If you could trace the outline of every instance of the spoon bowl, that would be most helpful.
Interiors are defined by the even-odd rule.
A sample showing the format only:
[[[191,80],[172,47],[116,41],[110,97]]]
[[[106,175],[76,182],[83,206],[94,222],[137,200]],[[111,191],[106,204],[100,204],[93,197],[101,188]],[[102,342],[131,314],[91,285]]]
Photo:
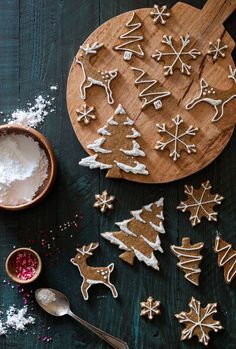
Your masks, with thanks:
[[[35,291],[35,297],[38,304],[48,313],[54,316],[60,317],[61,316],[68,315],[70,311],[70,304],[68,298],[62,293],[56,290],[50,288],[44,289],[46,288],[40,288]],[[51,301],[50,302],[45,299],[41,298],[40,295],[43,291],[47,291],[54,295],[55,300]]]

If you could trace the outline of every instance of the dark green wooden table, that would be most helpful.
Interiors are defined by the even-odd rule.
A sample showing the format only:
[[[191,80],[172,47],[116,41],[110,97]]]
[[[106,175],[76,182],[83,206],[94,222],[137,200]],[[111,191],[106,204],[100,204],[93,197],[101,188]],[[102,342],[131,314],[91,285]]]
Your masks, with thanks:
[[[216,257],[212,251],[216,230],[220,231],[226,239],[236,244],[235,234],[236,230],[236,163],[235,159],[236,133],[232,138],[224,152],[206,169],[184,180],[164,185],[145,185],[105,179],[104,173],[89,170],[78,166],[78,162],[85,153],[76,138],[69,120],[65,99],[67,74],[73,58],[80,44],[103,22],[120,13],[140,7],[151,7],[155,1],[131,0],[0,0],[0,110],[7,113],[32,101],[38,93],[47,94],[51,85],[58,84],[59,88],[56,92],[55,110],[39,129],[50,141],[57,155],[59,168],[56,185],[45,201],[35,208],[19,213],[0,212],[0,309],[6,309],[12,302],[21,307],[23,298],[15,286],[9,285],[4,266],[5,258],[14,246],[31,246],[41,253],[45,270],[36,285],[24,289],[29,293],[29,309],[37,318],[36,325],[24,334],[12,332],[8,337],[0,337],[0,349],[29,349],[49,347],[56,349],[104,349],[109,347],[68,318],[53,318],[42,312],[31,300],[33,290],[38,286],[49,286],[65,292],[71,300],[73,309],[90,322],[127,341],[132,349],[166,349],[203,348],[195,339],[181,343],[180,334],[182,327],[174,318],[175,313],[188,309],[188,303],[192,295],[204,303],[218,302],[219,311],[218,316],[226,329],[213,336],[208,348],[236,349],[235,282],[229,287],[224,283],[222,270],[217,267]],[[166,235],[161,239],[165,253],[157,256],[161,264],[161,272],[155,272],[138,261],[133,269],[118,258],[119,250],[100,237],[100,233],[114,228],[114,222],[129,218],[129,211],[157,199],[163,195],[165,200]],[[96,265],[105,265],[114,260],[116,267],[112,280],[116,283],[120,297],[115,301],[106,287],[91,288],[89,302],[83,301],[80,291],[81,279],[78,271],[69,261],[78,245],[100,240],[101,248],[90,261]],[[184,183],[199,185],[205,179],[210,179],[216,192],[226,197],[220,208],[220,217],[216,224],[204,221],[193,229],[188,220],[188,216],[177,211],[176,206],[183,197]],[[169,244],[178,243],[183,236],[189,236],[195,241],[204,241],[206,245],[202,266],[201,285],[197,289],[185,280],[182,273],[176,266],[177,259],[170,253]],[[151,322],[141,319],[139,302],[151,294],[162,302],[162,315]],[[117,197],[115,210],[107,216],[102,216],[93,208],[94,194],[107,190]],[[224,25],[236,40],[236,18],[233,14]],[[78,228],[73,224],[62,232],[59,226],[73,219],[77,213]],[[53,341],[45,345],[37,336],[53,336]],[[198,7],[202,7],[205,1],[187,1]],[[164,1],[171,6],[177,1]],[[46,246],[42,246],[42,240],[45,236]]]

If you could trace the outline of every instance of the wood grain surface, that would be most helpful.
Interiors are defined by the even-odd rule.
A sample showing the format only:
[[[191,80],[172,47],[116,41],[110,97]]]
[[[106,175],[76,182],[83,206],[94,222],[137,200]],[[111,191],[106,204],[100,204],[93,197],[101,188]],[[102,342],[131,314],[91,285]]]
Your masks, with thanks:
[[[180,342],[181,325],[174,319],[174,314],[187,309],[192,295],[203,303],[218,302],[218,317],[225,329],[213,335],[208,348],[219,349],[234,349],[236,345],[235,326],[236,296],[235,281],[229,286],[224,283],[223,270],[217,267],[217,257],[212,250],[217,229],[222,233],[222,237],[236,245],[235,233],[236,229],[236,165],[235,160],[236,138],[235,133],[221,155],[210,165],[200,172],[185,179],[167,184],[148,185],[104,178],[106,174],[97,170],[91,171],[78,165],[79,160],[87,155],[75,136],[70,122],[66,105],[66,83],[69,70],[78,48],[97,27],[114,16],[137,8],[150,7],[157,1],[149,0],[67,0],[43,1],[23,0],[0,0],[0,110],[7,114],[19,107],[23,108],[39,94],[51,94],[49,87],[58,83],[59,89],[54,92],[56,111],[50,114],[39,130],[48,138],[54,149],[59,163],[58,176],[54,189],[40,205],[24,212],[0,212],[0,310],[7,309],[10,304],[23,305],[23,297],[18,292],[16,284],[13,289],[8,281],[4,268],[5,259],[13,247],[31,246],[41,255],[43,263],[42,275],[35,285],[24,288],[30,294],[35,288],[48,286],[62,291],[70,298],[72,309],[91,323],[127,341],[131,349],[199,349],[204,347],[195,340]],[[115,230],[114,222],[129,218],[129,212],[161,197],[165,198],[166,235],[162,237],[163,254],[158,254],[161,272],[153,271],[142,263],[137,262],[134,267],[130,267],[119,259],[119,250],[100,237],[101,232]],[[110,349],[107,345],[68,318],[53,318],[41,311],[35,303],[30,303],[29,310],[37,319],[33,329],[23,333],[12,332],[8,337],[0,337],[0,349],[41,349],[45,348],[60,349]],[[90,263],[95,266],[115,263],[116,269],[112,276],[112,281],[117,287],[119,298],[115,301],[107,288],[100,286],[91,289],[89,303],[84,301],[80,292],[81,278],[78,272],[69,261],[74,255],[76,246],[100,241],[100,248],[92,258]],[[177,211],[176,207],[183,198],[184,183],[198,186],[207,179],[211,180],[214,191],[224,196],[225,200],[219,208],[219,219],[217,223],[210,223],[205,220],[195,228],[191,226],[188,215]],[[168,247],[172,244],[179,245],[184,236],[190,236],[192,244],[202,240],[205,244],[199,288],[195,287],[185,280],[182,272],[176,265],[177,260]],[[106,217],[93,208],[94,195],[105,189],[116,197],[116,207]],[[161,301],[161,315],[151,322],[140,317],[140,302],[150,295]],[[231,37],[236,38],[236,28],[235,15],[231,15],[224,24]],[[202,8],[205,2],[201,0],[188,0],[187,4]],[[44,335],[53,336],[53,342],[45,344],[37,338]],[[64,231],[59,226],[76,219],[78,227],[72,224]],[[50,251],[42,245],[42,237],[51,244]],[[177,1],[169,0],[165,3],[172,7]],[[57,247],[62,251],[59,255],[55,253]],[[0,114],[2,122],[5,116]],[[74,218],[77,213],[81,218]],[[236,59],[235,50],[232,57]]]
[[[202,10],[193,7],[182,3],[176,3],[171,12],[171,16],[165,25],[158,24],[154,25],[153,20],[149,15],[151,10],[147,8],[138,10],[135,12],[142,24],[144,39],[140,44],[146,54],[143,59],[133,56],[130,62],[123,61],[123,51],[114,51],[114,46],[119,42],[118,37],[126,31],[125,26],[133,12],[126,13],[111,19],[93,32],[86,41],[83,46],[97,42],[105,44],[91,60],[92,69],[110,70],[119,69],[119,74],[111,83],[115,104],[108,104],[104,89],[95,85],[87,90],[87,97],[85,101],[80,98],[80,85],[84,78],[81,66],[76,62],[82,50],[78,51],[71,67],[68,79],[67,96],[68,109],[74,129],[79,140],[89,155],[94,155],[93,151],[86,147],[100,137],[96,131],[104,126],[110,116],[119,103],[123,105],[129,117],[135,120],[135,126],[141,134],[139,142],[146,155],[141,161],[148,167],[149,175],[134,175],[120,170],[117,177],[143,183],[159,183],[168,182],[185,177],[200,170],[214,160],[224,148],[231,137],[236,120],[234,111],[236,106],[236,98],[226,105],[224,115],[219,121],[211,123],[215,112],[214,108],[208,104],[202,103],[190,110],[186,110],[187,102],[199,94],[201,77],[205,79],[209,85],[222,90],[229,90],[234,83],[228,78],[229,72],[229,65],[234,66],[231,54],[235,44],[233,40],[223,26],[223,22],[236,6],[236,1],[216,1],[210,0]],[[190,44],[188,48],[197,48],[202,54],[195,60],[188,62],[192,67],[192,72],[190,76],[184,75],[178,70],[174,70],[173,76],[164,77],[163,69],[164,63],[155,61],[152,57],[156,49],[170,51],[161,42],[164,35],[172,35],[174,40],[178,40],[180,36],[190,34]],[[161,139],[155,124],[165,123],[170,126],[174,117],[179,114],[183,117],[186,127],[192,125],[198,128],[197,134],[190,139],[190,143],[196,144],[196,153],[189,154],[183,151],[177,161],[173,161],[167,150],[161,151],[155,149],[156,142]],[[136,78],[131,67],[143,69],[151,79],[156,79],[160,85],[159,91],[171,91],[171,96],[162,99],[163,107],[157,111],[152,105],[142,111],[141,107],[142,103],[138,97],[139,92],[134,83]],[[82,123],[78,123],[76,110],[86,103],[95,107],[97,119],[86,126]],[[223,43],[229,45],[225,58],[214,62],[211,56],[207,55],[210,41],[215,42],[221,37]],[[116,177],[108,172],[107,177]],[[222,95],[223,100],[230,98]],[[106,141],[104,145],[107,150]]]

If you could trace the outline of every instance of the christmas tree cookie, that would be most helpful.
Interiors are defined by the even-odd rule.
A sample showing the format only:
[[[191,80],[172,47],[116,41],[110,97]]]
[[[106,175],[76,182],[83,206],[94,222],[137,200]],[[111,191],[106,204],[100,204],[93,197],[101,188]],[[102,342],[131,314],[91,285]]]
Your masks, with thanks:
[[[88,167],[91,169],[99,168],[108,170],[107,177],[118,178],[122,178],[122,171],[133,174],[147,176],[149,173],[145,166],[140,159],[145,158],[146,154],[145,154],[137,140],[141,135],[134,126],[134,121],[127,116],[123,107],[119,105],[115,112],[114,116],[108,119],[107,124],[105,127],[99,129],[98,133],[102,136],[86,147],[96,154],[82,159],[79,163],[80,165]]]
[[[123,42],[113,48],[117,51],[123,51],[124,53],[123,57],[125,61],[130,61],[133,55],[142,58],[144,57],[144,54],[140,41],[143,41],[143,36],[140,28],[142,25],[138,17],[134,11],[126,24],[126,25],[128,31],[121,35],[120,35],[119,39]]]
[[[236,275],[236,250],[232,249],[232,245],[220,238],[220,236],[217,236],[215,240],[215,245],[214,250],[218,255],[218,263],[219,267],[223,267],[224,269],[224,274],[225,282],[229,284],[234,278]]]
[[[203,247],[204,247],[204,243],[201,242],[191,245],[190,240],[190,238],[186,237],[182,239],[182,246],[177,246],[173,245],[172,244],[171,249],[173,253],[179,260],[180,261],[176,265],[185,272],[185,278],[192,283],[197,286],[199,285],[199,278],[201,270],[199,267],[199,265],[203,257],[200,253]]]
[[[131,211],[132,218],[124,220],[116,223],[120,230],[121,231],[110,232],[106,232],[101,235],[113,244],[118,245],[120,249],[126,251],[119,256],[119,257],[130,265],[133,265],[135,256],[140,261],[144,262],[148,266],[156,270],[159,270],[159,264],[154,254],[155,251],[163,252],[161,245],[160,234],[164,234],[165,230],[163,224],[164,219],[163,210],[164,199],[162,198],[157,201],[148,205],[146,205],[140,210]]]

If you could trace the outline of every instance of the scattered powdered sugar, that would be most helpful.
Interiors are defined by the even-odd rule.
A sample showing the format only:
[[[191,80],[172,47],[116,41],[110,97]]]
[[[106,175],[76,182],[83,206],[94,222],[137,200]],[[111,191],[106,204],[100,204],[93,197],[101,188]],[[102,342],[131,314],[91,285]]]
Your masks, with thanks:
[[[6,312],[6,321],[1,320],[0,323],[0,335],[8,334],[7,333],[8,329],[13,329],[17,331],[25,331],[27,326],[35,323],[35,318],[31,316],[27,316],[28,307],[26,305],[22,308],[18,309],[13,305],[9,307],[9,308]]]
[[[56,85],[54,85],[49,88],[52,90],[57,90],[58,88],[58,86]]]
[[[3,121],[7,121],[6,122],[11,125],[14,124],[19,124],[35,128],[44,121],[45,117],[50,113],[48,112],[52,112],[55,110],[52,106],[52,101],[56,98],[54,97],[47,96],[46,98],[41,95],[40,95],[35,99],[35,103],[34,105],[28,104],[28,109],[18,109],[13,112],[8,118]],[[51,86],[50,90],[57,90],[57,86]]]
[[[48,159],[45,152],[33,138],[25,135],[12,134],[0,136],[0,150],[1,148],[0,157],[0,203],[8,206],[24,204],[31,201],[48,176]]]
[[[56,297],[54,292],[49,289],[42,289],[38,292],[37,296],[38,300],[44,305],[47,305],[55,301],[56,301]]]

